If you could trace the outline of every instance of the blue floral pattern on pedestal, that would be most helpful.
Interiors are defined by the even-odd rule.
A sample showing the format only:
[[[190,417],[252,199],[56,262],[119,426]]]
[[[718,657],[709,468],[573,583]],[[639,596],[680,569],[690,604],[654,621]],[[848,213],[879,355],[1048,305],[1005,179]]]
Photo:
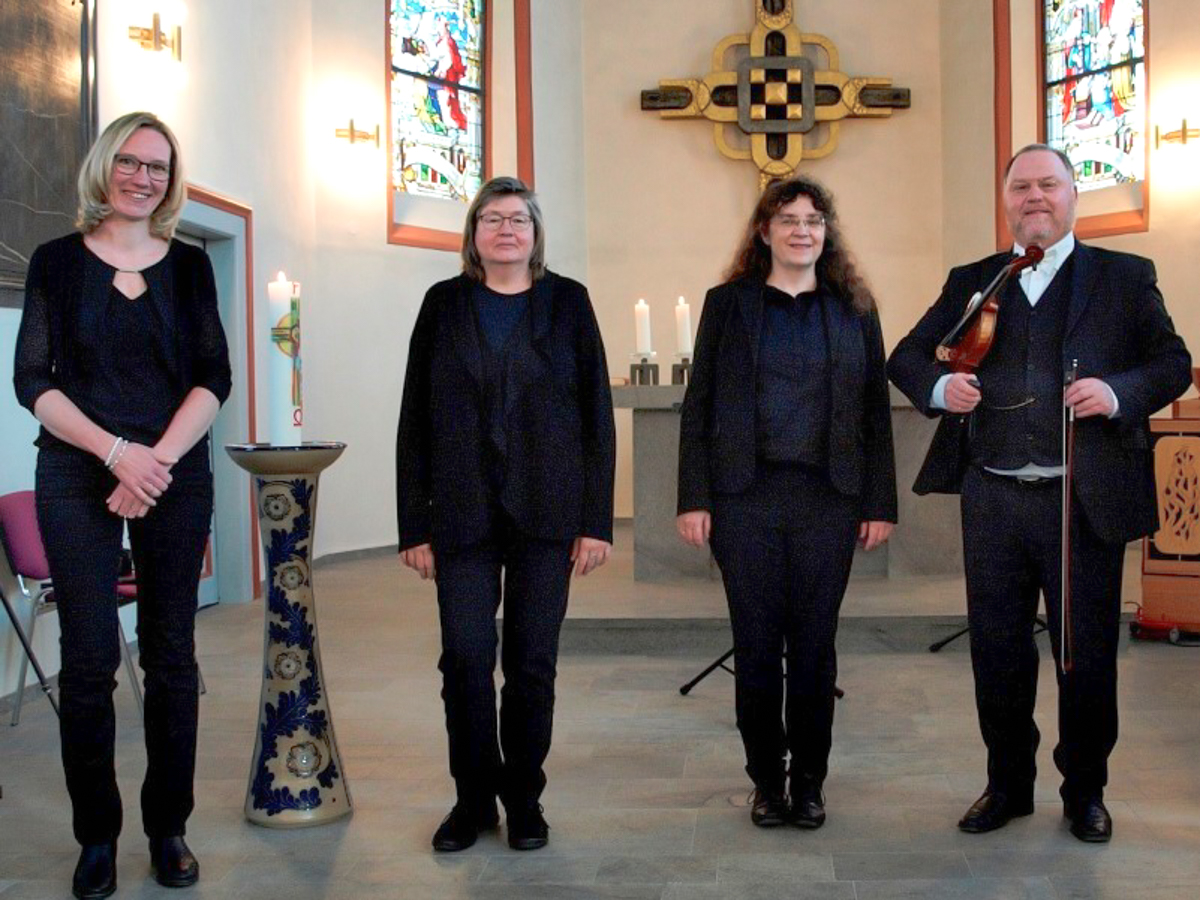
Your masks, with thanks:
[[[292,738],[301,728],[318,741],[324,741],[328,724],[326,711],[315,708],[323,696],[315,648],[315,630],[303,603],[289,602],[286,589],[296,589],[309,584],[309,541],[312,531],[311,504],[315,483],[300,479],[283,482],[266,482],[260,479],[259,488],[266,518],[280,520],[279,511],[291,509],[286,497],[279,493],[268,495],[262,491],[269,485],[289,493],[297,511],[290,530],[271,528],[267,551],[269,577],[268,612],[276,621],[268,621],[268,638],[273,643],[302,651],[308,675],[300,681],[296,689],[278,693],[277,705],[266,703],[261,724],[261,749],[251,790],[254,806],[272,816],[287,810],[309,810],[320,807],[322,800],[318,786],[293,793],[289,786],[276,787],[267,762],[279,756],[280,738]],[[319,787],[329,789],[340,776],[333,753],[329,753],[327,766],[315,773]],[[296,746],[315,749],[314,745],[307,743]],[[287,750],[290,759],[296,748]],[[268,669],[264,675],[269,679],[272,674]],[[284,571],[288,577],[275,577]]]

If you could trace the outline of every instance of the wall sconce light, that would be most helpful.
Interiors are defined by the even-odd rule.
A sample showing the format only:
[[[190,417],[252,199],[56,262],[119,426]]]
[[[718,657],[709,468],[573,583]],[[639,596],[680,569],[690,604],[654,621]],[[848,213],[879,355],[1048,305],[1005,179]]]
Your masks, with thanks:
[[[1189,128],[1185,117],[1179,129],[1161,134],[1159,127],[1155,125],[1155,149],[1158,149],[1161,141],[1173,143],[1187,144],[1189,140],[1200,138],[1200,128]]]
[[[373,142],[376,148],[380,147],[381,143],[380,134],[380,126],[376,125],[373,133],[368,131],[356,130],[353,118],[349,120],[348,128],[340,128],[335,130],[335,137],[347,139],[352,144],[363,142]]]
[[[177,25],[170,29],[170,34],[164,33],[161,26],[161,18],[159,13],[154,13],[151,28],[132,26],[128,27],[128,35],[130,39],[136,41],[145,49],[156,51],[170,50],[173,58],[177,61],[181,61],[181,26]]]

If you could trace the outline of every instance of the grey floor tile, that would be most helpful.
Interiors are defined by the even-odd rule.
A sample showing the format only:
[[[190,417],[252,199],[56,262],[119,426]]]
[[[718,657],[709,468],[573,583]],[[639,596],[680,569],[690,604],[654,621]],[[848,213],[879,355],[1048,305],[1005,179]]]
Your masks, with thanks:
[[[972,876],[963,853],[952,851],[873,852],[834,852],[833,863],[836,879],[844,881],[892,881],[922,879],[928,880],[943,879],[964,879]]]
[[[676,883],[716,885],[718,878],[718,863],[712,856],[665,855],[652,857],[620,856],[606,856],[600,860],[595,879],[597,884],[660,884],[664,885]]]
[[[596,882],[601,859],[597,857],[577,857],[523,853],[503,856],[490,856],[478,879],[481,884],[543,885],[590,885]]]
[[[1180,882],[1140,879],[1132,880],[1086,876],[1052,877],[1051,882],[1055,892],[1055,900],[1194,900],[1200,896],[1200,881]]]
[[[788,883],[835,880],[832,854],[805,853],[797,847],[794,852],[780,853],[756,853],[752,852],[723,854],[718,864],[718,879],[722,884],[733,885],[753,882]]]
[[[1057,900],[1051,882],[1044,878],[986,878],[980,879],[866,881],[856,883],[856,900]]]

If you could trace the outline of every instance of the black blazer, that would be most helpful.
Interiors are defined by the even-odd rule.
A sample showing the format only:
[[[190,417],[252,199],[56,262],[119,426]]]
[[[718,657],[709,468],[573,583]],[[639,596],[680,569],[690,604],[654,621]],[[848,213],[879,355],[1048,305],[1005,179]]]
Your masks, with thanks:
[[[116,270],[87,249],[81,234],[74,233],[39,246],[32,256],[28,272],[25,302],[16,347],[14,382],[18,401],[31,411],[42,393],[56,387],[72,399],[80,375],[76,366],[82,334],[98,331]],[[182,386],[184,394],[193,387],[205,387],[223,403],[231,391],[231,375],[226,340],[221,323],[211,263],[202,249],[172,239],[164,260],[142,271],[155,309],[162,321],[166,344],[162,349],[171,376]],[[48,433],[43,429],[40,444]]]
[[[505,411],[508,438],[506,474],[500,502],[522,532],[537,539],[558,540],[584,535],[612,542],[615,433],[605,353],[587,291],[579,282],[548,272],[533,285],[529,307],[532,341],[514,341]],[[485,537],[490,524],[489,493],[485,448],[482,354],[471,298],[472,282],[463,275],[434,285],[426,294],[412,334],[399,423],[396,454],[399,543],[401,550],[429,542],[435,549],[466,546]]]
[[[741,493],[754,481],[756,465],[756,380],[764,283],[747,277],[709,290],[702,311],[690,380],[682,407],[679,460],[678,512],[712,509],[711,492]],[[861,496],[863,520],[897,521],[897,505],[889,394],[886,378],[882,334],[875,310],[859,315],[846,302],[827,302],[832,391],[828,469],[831,484],[842,494]]]
[[[1152,455],[1149,443],[1147,417],[1183,393],[1191,382],[1190,355],[1173,327],[1157,286],[1154,264],[1145,258],[1078,244],[1074,248],[1067,320],[1062,351],[1064,372],[1072,359],[1079,362],[1079,377],[1098,377],[1110,386],[1119,400],[1119,416],[1111,420],[1099,416],[1076,420],[1074,483],[1079,502],[1095,533],[1108,542],[1124,542],[1148,534],[1158,527]],[[889,377],[927,417],[943,414],[929,406],[934,385],[950,369],[934,361],[935,346],[957,322],[970,295],[984,287],[1013,256],[1002,252],[951,271],[938,300],[896,347],[888,364]],[[944,414],[913,489],[917,493],[958,493],[969,458],[967,416]]]

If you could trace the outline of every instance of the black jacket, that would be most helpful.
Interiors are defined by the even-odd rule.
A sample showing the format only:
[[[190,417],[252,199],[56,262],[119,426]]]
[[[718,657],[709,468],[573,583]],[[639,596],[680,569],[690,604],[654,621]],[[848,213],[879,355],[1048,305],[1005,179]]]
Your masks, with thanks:
[[[14,380],[18,401],[31,411],[43,392],[57,387],[72,399],[79,374],[76,366],[82,334],[98,331],[116,270],[87,249],[81,234],[76,233],[42,244],[32,256],[28,272],[25,303],[16,347]],[[231,392],[231,375],[226,340],[220,319],[211,263],[202,249],[173,240],[164,259],[143,271],[152,303],[162,322],[166,345],[161,349],[171,377],[182,386],[182,396],[193,387],[206,387],[222,404]],[[48,433],[43,428],[40,443]]]
[[[1118,399],[1119,416],[1111,420],[1097,416],[1076,420],[1074,486],[1082,508],[1097,536],[1112,542],[1124,542],[1148,534],[1158,527],[1152,456],[1148,438],[1147,417],[1180,395],[1191,382],[1190,355],[1173,327],[1157,286],[1154,265],[1147,258],[1075,244],[1062,357],[1063,372],[1073,359],[1079,362],[1078,377],[1098,377],[1110,386]],[[889,377],[927,417],[943,413],[929,406],[934,383],[950,370],[934,361],[935,346],[959,320],[969,296],[992,280],[1012,254],[1000,253],[951,271],[939,298],[895,349],[888,364]],[[958,493],[969,458],[967,416],[944,414],[913,489],[917,493]]]
[[[712,509],[711,493],[740,493],[752,485],[756,467],[756,401],[754,393],[763,307],[763,282],[748,278],[718,286],[707,293],[698,331],[693,367],[682,408],[677,512]],[[896,522],[897,506],[889,394],[886,380],[882,334],[875,310],[859,315],[844,301],[827,304],[832,396],[830,422],[828,471],[831,484],[842,494],[862,496],[862,519]]]
[[[581,535],[612,541],[615,436],[610,388],[603,345],[585,287],[549,271],[533,285],[529,307],[531,341],[514,341],[504,413],[507,437],[505,478],[499,501],[523,533],[539,539],[570,539]],[[397,439],[397,498],[400,550],[431,542],[435,549],[467,546],[486,536],[491,518],[480,339],[472,307],[470,279],[462,276],[435,284],[426,294],[412,334]]]

